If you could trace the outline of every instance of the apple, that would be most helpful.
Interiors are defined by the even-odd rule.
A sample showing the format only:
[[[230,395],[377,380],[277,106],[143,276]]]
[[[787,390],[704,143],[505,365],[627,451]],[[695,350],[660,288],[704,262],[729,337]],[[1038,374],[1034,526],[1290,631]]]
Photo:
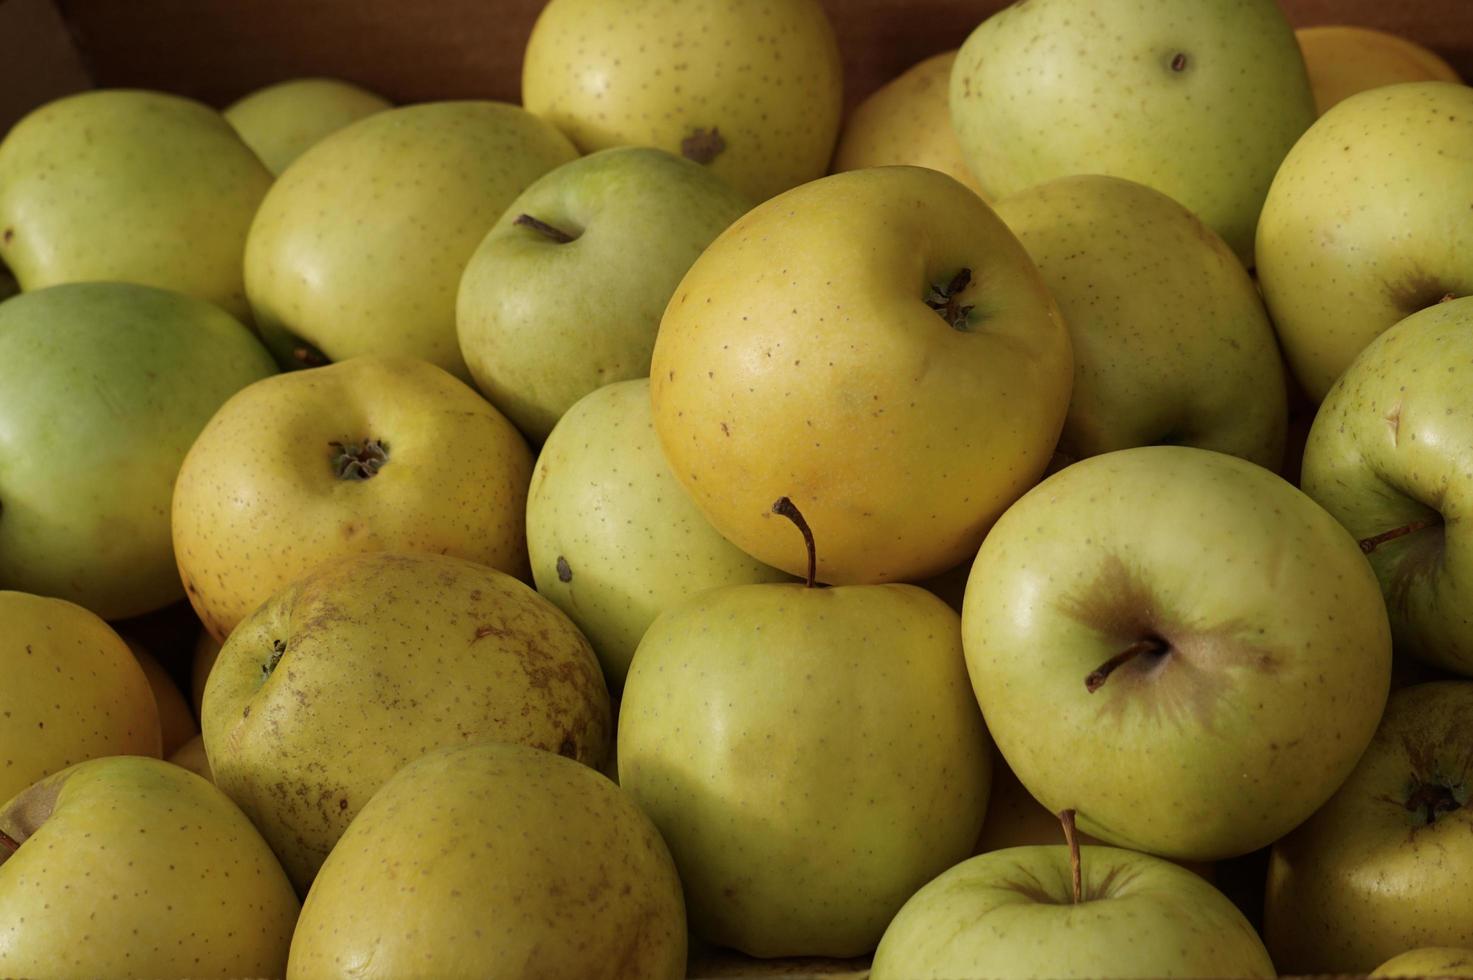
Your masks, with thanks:
[[[313,77],[287,80],[252,92],[223,109],[223,116],[274,175],[280,175],[291,162],[326,136],[364,117],[391,108],[391,103],[359,86],[338,79]]]
[[[472,255],[460,281],[456,317],[461,352],[479,389],[533,442],[541,443],[564,412],[580,397],[606,384],[647,376],[660,317],[682,276],[711,241],[751,206],[745,197],[700,165],[655,148],[616,147],[564,164],[538,179],[512,202]]]
[[[215,303],[238,318],[248,316],[241,264],[248,229],[272,176],[217,112],[199,102],[164,93],[138,90],[100,90],[63,97],[40,107],[16,124],[0,144],[0,257],[26,291],[80,281],[125,281],[165,288]]]
[[[433,752],[405,766],[372,797],[329,856],[306,899],[291,946],[288,977],[303,978],[362,975],[452,978],[597,977],[612,980],[679,980],[686,976],[687,935],[680,882],[668,850],[653,825],[628,796],[601,774],[555,754],[518,745],[485,742]]]
[[[252,224],[245,248],[245,288],[263,337],[283,364],[301,367],[367,354],[416,356],[469,381],[455,333],[455,299],[460,275],[476,247],[510,202],[538,176],[578,155],[570,142],[548,123],[512,104],[466,100],[419,104],[376,113],[336,131],[305,151],[269,190]]]
[[[1447,82],[1416,82],[1376,88],[1348,98],[1321,117],[1287,156],[1262,207],[1257,250],[1259,282],[1291,368],[1314,403],[1323,400],[1336,379],[1377,335],[1409,315],[1449,297],[1473,294],[1473,271],[1459,257],[1473,246],[1473,172],[1462,162],[1473,154],[1473,88]]]
[[[1473,296],[1442,303],[1409,316],[1373,340],[1332,387],[1315,418],[1304,452],[1302,487],[1360,540],[1383,589],[1397,651],[1465,676],[1473,676],[1473,556],[1465,549],[1462,517],[1473,498]]]
[[[1133,181],[1101,175],[1079,175],[1039,183],[994,202],[995,209],[1034,259],[1068,326],[1074,352],[1074,385],[1058,452],[1070,460],[1153,443],[1190,445],[1236,455],[1274,469],[1283,459],[1288,412],[1284,371],[1275,336],[1257,289],[1226,243],[1187,209],[1164,194]]]
[[[176,749],[172,754],[167,757],[168,761],[191,771],[213,783],[214,779],[204,746],[202,734],[196,734]]]
[[[1473,948],[1437,947],[1424,947],[1396,955],[1379,966],[1368,975],[1373,978],[1390,977],[1473,977]]]
[[[719,236],[690,269],[664,313],[652,360],[651,391],[656,431],[674,474],[712,525],[745,552],[788,573],[803,574],[807,555],[785,522],[770,513],[772,500],[789,495],[821,539],[818,579],[847,584],[921,579],[953,567],[974,553],[991,522],[1043,474],[1064,421],[1073,374],[1068,332],[1039,273],[1015,237],[981,199],[950,177],[926,168],[895,166],[841,173],[813,181],[760,205]]]
[[[349,555],[385,549],[445,553],[529,578],[523,516],[534,457],[516,428],[466,384],[432,364],[409,356],[361,356],[334,365],[276,376],[242,390],[222,406],[196,440],[181,466],[172,504],[172,529],[178,568],[192,606],[213,635],[223,642],[235,625],[288,584],[324,564]]]
[[[965,159],[986,193],[998,198],[1055,178],[1080,173],[1105,174],[1144,183],[1177,200],[1221,236],[1245,264],[1252,264],[1255,223],[1274,174],[1288,150],[1316,118],[1303,60],[1292,30],[1276,0],[1033,0],[1012,5],[983,20],[962,45],[950,79],[950,111]]]
[[[100,977],[117,978],[282,976],[299,904],[276,858],[244,815],[219,790],[191,772],[154,758],[119,756],[82,762],[38,782],[0,808],[0,975],[16,977]]]
[[[1209,861],[1248,853],[1270,844],[1308,817],[1347,777],[1375,730],[1390,687],[1391,647],[1386,611],[1373,573],[1350,534],[1312,500],[1266,469],[1236,457],[1190,447],[1154,446],[1117,451],[1075,463],[1046,480],[1010,508],[983,542],[967,584],[962,631],[971,681],[996,744],[1022,783],[1050,812],[1076,808],[1080,829],[1108,843],[1179,859]]]
[[[157,288],[124,283],[74,283],[28,292],[0,304],[0,483],[0,586],[69,599],[108,619],[125,618],[161,608],[184,597],[171,542],[169,508],[174,482],[186,451],[214,412],[236,391],[275,372],[270,355],[243,325],[210,303]]]
[[[521,87],[525,108],[561,128],[584,153],[627,144],[655,146],[703,164],[755,202],[823,175],[828,165],[841,120],[843,88],[840,54],[833,27],[818,0],[549,0],[535,22],[523,56]]]
[[[1385,85],[1417,81],[1461,81],[1456,70],[1429,48],[1393,33],[1356,25],[1318,25],[1296,29],[1295,34],[1305,61],[1318,115],[1357,92]]]
[[[1473,681],[1443,681],[1400,688],[1391,697],[1377,732],[1353,771],[1324,806],[1273,846],[1265,895],[1264,937],[1277,965],[1288,973],[1364,973],[1405,950],[1423,946],[1467,946],[1473,937],[1473,733],[1467,722],[1473,714]]]
[[[595,657],[582,635],[557,608],[510,575],[460,559],[428,553],[380,552],[338,559],[299,579],[263,604],[234,630],[222,648],[205,688],[202,725],[206,752],[217,784],[248,814],[277,854],[299,892],[304,894],[326,855],[368,798],[403,765],[437,748],[485,740],[512,741],[554,751],[595,768],[603,762],[612,739],[610,700]]]
[[[131,636],[122,636],[123,640],[144,672],[156,705],[161,735],[161,755],[167,759],[186,742],[200,733],[194,715],[179,688],[162,664],[143,646]]]
[[[983,191],[969,170],[952,124],[949,103],[949,79],[958,51],[950,50],[924,59],[873,92],[849,113],[841,132],[832,167],[834,173],[883,165],[921,165],[948,174],[980,195]]]
[[[201,628],[198,632],[192,654],[190,667],[191,701],[196,717],[200,717],[202,713],[203,692],[214,663],[218,656],[221,644],[206,628]]]

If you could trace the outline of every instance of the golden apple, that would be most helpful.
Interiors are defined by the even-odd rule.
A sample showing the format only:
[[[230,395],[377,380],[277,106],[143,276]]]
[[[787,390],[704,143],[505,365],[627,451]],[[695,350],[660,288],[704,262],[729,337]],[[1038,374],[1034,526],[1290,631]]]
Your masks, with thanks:
[[[130,637],[122,637],[143,670],[157,706],[161,732],[161,755],[166,758],[199,733],[194,714],[178,686],[161,663],[138,642]]]
[[[1319,115],[1349,96],[1368,89],[1396,83],[1418,81],[1462,81],[1456,70],[1432,50],[1409,39],[1384,31],[1352,25],[1321,25],[1297,28],[1295,34],[1304,58],[1317,111]]]
[[[250,93],[223,110],[224,117],[273,174],[278,176],[302,153],[328,135],[366,116],[391,108],[391,102],[348,82],[330,78],[300,78],[281,82]]]

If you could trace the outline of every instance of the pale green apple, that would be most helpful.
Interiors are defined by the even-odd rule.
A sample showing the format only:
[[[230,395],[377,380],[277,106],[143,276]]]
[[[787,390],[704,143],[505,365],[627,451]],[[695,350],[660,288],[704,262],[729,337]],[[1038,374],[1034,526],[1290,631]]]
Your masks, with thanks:
[[[68,96],[38,108],[11,129],[0,145],[0,257],[26,291],[79,281],[126,281],[165,288],[210,301],[242,319],[249,313],[242,281],[242,257],[251,221],[273,178],[217,111],[197,102],[165,93],[134,90],[101,90]]]
[[[620,146],[572,161],[544,175],[514,200],[472,256],[460,282],[456,316],[460,348],[478,387],[534,444],[544,441],[559,418],[582,396],[609,383],[647,377],[660,318],[681,278],[711,241],[751,206],[745,197],[698,165],[657,149]]]
[[[1183,206],[1158,191],[1127,179],[1083,174],[1040,183],[994,202],[994,207],[1035,260],[1069,328],[1075,357],[1074,387],[1058,451],[1070,460],[1150,444],[1183,444],[1233,454],[1274,469],[1283,459],[1288,413],[1284,371],[1273,330],[1254,283],[1223,240]]]
[[[657,824],[679,867],[694,934],[756,956],[858,956],[872,950],[890,919],[917,887],[969,854],[985,814],[990,772],[990,744],[965,674],[956,614],[936,597],[913,585],[813,587],[796,584],[760,584],[711,589],[660,613],[636,650],[623,693],[618,730],[619,781]]]
[[[529,587],[507,574],[457,558],[427,553],[376,552],[332,561],[280,591],[237,627],[222,648],[205,688],[202,717],[206,752],[217,784],[243,808],[270,843],[300,892],[305,893],[324,858],[367,799],[403,765],[434,749],[481,740],[515,741],[562,754],[595,768],[605,760],[612,739],[610,699],[595,656],[568,618]]]
[[[1191,447],[1156,446],[1117,451],[1075,463],[1046,480],[1011,508],[990,532],[976,559],[964,599],[963,634],[971,679],[993,738],[1023,785],[1052,812],[1077,809],[1080,829],[1113,844],[1180,859],[1215,860],[1263,848],[1308,817],[1345,779],[1374,732],[1390,688],[1391,634],[1375,576],[1353,539],[1327,512],[1278,476],[1240,458]]]
[[[279,863],[245,815],[208,781],[168,762],[137,756],[117,756],[80,763],[38,782],[0,807],[0,956],[0,975],[10,977],[207,978],[280,977],[284,970],[299,903]]]
[[[1361,540],[1385,594],[1397,651],[1465,676],[1473,676],[1473,538],[1464,522],[1473,509],[1473,296],[1443,303],[1409,316],[1373,340],[1334,385],[1316,415],[1304,453],[1302,488]]]
[[[125,618],[162,607],[184,596],[173,554],[169,515],[173,485],[187,450],[216,410],[239,389],[276,371],[269,354],[244,325],[210,303],[157,288],[124,283],[73,283],[25,293],[0,304],[0,587],[58,596],[81,604],[107,619]]]
[[[425,359],[469,381],[455,333],[455,294],[462,271],[476,247],[510,202],[538,176],[578,155],[570,142],[548,123],[512,104],[468,100],[419,104],[376,113],[331,134],[306,151],[270,188],[251,227],[245,249],[245,285],[261,334],[284,365],[309,366],[362,354],[405,354]]]
[[[984,20],[961,47],[950,81],[951,115],[968,164],[985,192],[997,198],[1058,177],[1083,173],[1109,174],[1147,184],[1180,202],[1219,234],[1244,262],[1251,265],[1257,216],[1280,161],[1316,117],[1303,57],[1277,0],[1030,0],[1007,7]]]
[[[1379,966],[1368,975],[1374,978],[1403,977],[1411,978],[1448,977],[1473,978],[1473,948],[1463,947],[1422,947],[1396,955]]]
[[[1234,904],[1203,879],[1163,859],[1120,848],[1087,845],[1079,848],[1080,895],[1074,896],[1069,848],[1063,845],[1035,845],[1004,849],[968,859],[931,881],[908,900],[887,929],[874,958],[869,980],[956,980],[962,978],[1276,977],[1274,966],[1252,926]]]
[[[666,463],[653,429],[648,378],[610,384],[580,399],[559,422],[544,445],[533,472],[526,510],[527,543],[537,590],[561,608],[586,635],[598,655],[611,688],[621,686],[638,643],[658,613],[703,590],[720,586],[785,580],[787,576],[747,555],[715,531],[685,494]]]
[[[1473,248],[1473,172],[1465,163],[1473,154],[1473,88],[1450,82],[1418,82],[1379,87],[1351,96],[1328,110],[1287,155],[1263,206],[1257,241],[1257,276],[1291,368],[1313,401],[1321,401],[1337,378],[1378,334],[1411,314],[1449,297],[1473,294],[1473,268],[1463,259]]]
[[[842,65],[834,29],[820,0],[549,0],[536,20],[523,56],[521,87],[525,108],[559,126],[584,153],[627,144],[655,146],[702,164],[756,202],[825,174],[839,129],[843,102]]]
[[[387,100],[354,84],[339,79],[314,77],[293,79],[271,85],[246,95],[223,110],[224,117],[273,175],[280,175],[291,162],[326,136],[364,117],[391,108]]]
[[[306,899],[292,944],[287,976],[292,980],[353,976],[518,979],[533,977],[598,978],[602,980],[680,980],[686,976],[686,920],[680,882],[669,852],[652,823],[628,796],[602,774],[552,753],[513,744],[486,742],[434,752],[406,765],[372,797],[329,856]]]
[[[978,196],[950,177],[925,167],[895,166],[851,171],[815,180],[756,207],[719,236],[688,271],[662,319],[650,370],[655,426],[672,471],[713,526],[733,543],[769,565],[800,575],[807,564],[801,540],[770,505],[786,495],[802,510],[818,539],[819,580],[846,584],[920,580],[969,559],[996,516],[1042,476],[1064,421],[1073,375],[1068,331],[1035,265],[1010,231]]]

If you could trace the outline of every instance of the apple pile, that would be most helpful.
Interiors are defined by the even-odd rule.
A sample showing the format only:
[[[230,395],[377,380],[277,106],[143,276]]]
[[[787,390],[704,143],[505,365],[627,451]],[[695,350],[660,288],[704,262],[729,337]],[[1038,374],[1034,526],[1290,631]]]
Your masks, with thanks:
[[[1473,96],[1437,55],[1400,37],[1348,26],[1292,29],[1274,0],[1024,0],[843,113],[840,49],[818,0],[549,0],[523,52],[523,105],[467,99],[400,106],[338,79],[291,79],[219,111],[165,91],[97,90],[39,106],[0,140],[0,610],[0,976],[686,978],[713,949],[760,959],[828,957],[872,978],[1473,974],[1473,537],[1460,525],[1473,503]],[[193,649],[149,648],[136,627],[174,608],[187,614]]]

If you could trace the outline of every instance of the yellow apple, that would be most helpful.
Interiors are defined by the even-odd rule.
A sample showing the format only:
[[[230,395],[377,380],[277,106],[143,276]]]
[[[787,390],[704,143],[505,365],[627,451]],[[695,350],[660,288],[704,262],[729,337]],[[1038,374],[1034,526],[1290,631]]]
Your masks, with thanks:
[[[1398,35],[1370,28],[1347,25],[1322,25],[1297,28],[1295,34],[1304,58],[1317,110],[1320,114],[1349,96],[1368,89],[1396,83],[1419,81],[1462,81],[1457,72],[1437,54],[1424,46]]]
[[[195,717],[178,686],[160,662],[144,647],[131,637],[122,637],[142,669],[147,679],[157,707],[161,732],[161,755],[167,758],[199,732]]]
[[[207,628],[200,630],[195,643],[191,665],[190,679],[191,683],[191,701],[196,718],[200,717],[204,689],[210,672],[219,654],[221,642],[212,635]]]
[[[197,734],[184,743],[168,757],[168,761],[194,772],[213,783],[214,779],[204,746],[202,734]]]
[[[1462,977],[1473,978],[1473,948],[1439,947],[1423,947],[1393,956],[1370,973],[1370,977],[1378,978],[1407,977],[1425,978],[1430,977]]]
[[[278,175],[306,150],[328,135],[364,117],[392,107],[387,100],[348,82],[330,78],[301,78],[281,82],[251,93],[222,110],[224,117],[273,174]]]

